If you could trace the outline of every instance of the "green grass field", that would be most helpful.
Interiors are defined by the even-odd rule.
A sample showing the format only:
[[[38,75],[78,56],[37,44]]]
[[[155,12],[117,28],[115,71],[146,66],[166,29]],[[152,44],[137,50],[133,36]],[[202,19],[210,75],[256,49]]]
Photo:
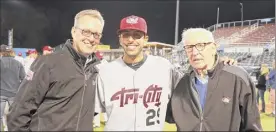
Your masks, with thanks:
[[[275,118],[267,116],[266,114],[261,114],[261,123],[264,131],[275,131]],[[164,131],[176,131],[176,126],[174,124],[170,124],[166,123],[165,126]],[[93,130],[98,131],[103,131],[104,127],[103,123],[102,123],[100,128],[96,128]]]
[[[261,123],[264,131],[275,131],[275,117],[270,117],[266,115],[272,112],[271,111],[269,107],[267,107],[267,113],[262,113],[261,116]],[[176,126],[174,124],[170,124],[166,123],[165,126],[164,131],[176,131]],[[98,131],[103,131],[104,125],[105,124],[101,123],[101,127],[100,128],[96,128],[93,130]],[[265,96],[266,103],[270,103],[268,101],[268,91],[267,93],[266,91]],[[268,104],[267,106],[269,106]]]
[[[270,117],[266,115],[272,112],[271,108],[272,108],[271,104],[270,104],[268,99],[269,97],[269,92],[267,92],[269,91],[265,92],[265,101],[267,105],[266,106],[266,113],[262,113],[261,116],[261,123],[264,131],[275,131],[275,117]],[[259,103],[261,102],[260,100]],[[259,108],[261,108],[260,106]]]

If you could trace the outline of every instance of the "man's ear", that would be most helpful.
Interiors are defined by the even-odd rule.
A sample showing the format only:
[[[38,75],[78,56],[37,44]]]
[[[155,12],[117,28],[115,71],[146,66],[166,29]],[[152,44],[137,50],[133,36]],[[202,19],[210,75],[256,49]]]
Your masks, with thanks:
[[[73,26],[71,29],[71,35],[74,40],[75,37],[75,28]]]
[[[118,35],[118,40],[119,46],[123,47],[123,46],[120,41],[121,41],[121,34],[118,33],[117,37]]]
[[[212,48],[214,49],[218,49],[219,47],[217,43],[213,43]]]
[[[120,41],[122,41],[120,39],[120,35],[119,37],[118,35],[119,41],[118,40],[119,46],[123,47],[123,46]]]
[[[213,55],[215,55],[217,54],[217,51],[219,47],[217,43],[213,43],[215,44],[212,46],[214,54],[213,52]]]
[[[145,35],[144,39],[147,43],[149,39],[149,36],[147,35]]]

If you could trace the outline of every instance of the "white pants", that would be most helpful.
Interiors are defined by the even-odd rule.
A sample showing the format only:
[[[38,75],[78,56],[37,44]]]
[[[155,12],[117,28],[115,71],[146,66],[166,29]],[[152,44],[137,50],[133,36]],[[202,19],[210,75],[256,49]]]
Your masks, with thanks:
[[[7,124],[7,113],[8,115],[10,105],[13,103],[13,98],[10,98],[1,96],[1,115],[0,119],[1,123],[0,122],[1,126],[0,124],[0,130],[1,132],[3,127],[4,129],[4,131],[8,131]]]

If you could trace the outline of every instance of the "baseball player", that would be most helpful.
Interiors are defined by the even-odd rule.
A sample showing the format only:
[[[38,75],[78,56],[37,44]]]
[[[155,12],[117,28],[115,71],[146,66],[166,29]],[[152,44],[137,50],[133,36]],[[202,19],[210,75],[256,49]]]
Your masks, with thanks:
[[[28,73],[28,72],[30,69],[30,67],[37,57],[38,55],[37,56],[37,51],[35,50],[28,50],[27,52],[27,56],[24,60],[24,68],[26,73]]]
[[[95,111],[102,112],[106,112],[108,117],[105,127],[105,131],[119,130],[126,131],[131,131],[148,130],[159,131],[163,130],[167,105],[175,80],[181,77],[181,73],[173,71],[173,68],[170,62],[164,58],[156,56],[143,54],[143,47],[148,41],[146,21],[142,18],[137,16],[129,16],[122,19],[118,33],[120,44],[124,50],[124,55],[102,67],[99,73],[98,86],[99,107]]]
[[[15,59],[18,61],[24,66],[24,58],[22,57],[22,53],[20,51],[17,56],[15,53],[16,52],[13,52],[14,56],[14,60]]]

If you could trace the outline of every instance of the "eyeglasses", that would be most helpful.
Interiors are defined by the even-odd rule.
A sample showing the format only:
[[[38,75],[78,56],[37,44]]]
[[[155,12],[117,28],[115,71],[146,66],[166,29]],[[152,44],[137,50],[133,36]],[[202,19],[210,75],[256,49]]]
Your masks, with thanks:
[[[82,29],[78,27],[74,27],[77,29],[81,30],[82,35],[86,37],[90,37],[92,34],[95,39],[100,39],[101,38],[103,34],[102,33],[92,32],[90,30],[86,29]]]
[[[196,47],[197,50],[200,51],[204,50],[206,45],[208,45],[214,42],[208,42],[206,43],[198,43],[194,45],[186,45],[185,44],[184,49],[189,52],[192,51],[193,47]]]
[[[125,39],[131,37],[134,39],[141,39],[145,34],[142,32],[137,31],[131,32],[127,31],[125,32],[121,32],[120,35],[123,36],[121,37]]]

